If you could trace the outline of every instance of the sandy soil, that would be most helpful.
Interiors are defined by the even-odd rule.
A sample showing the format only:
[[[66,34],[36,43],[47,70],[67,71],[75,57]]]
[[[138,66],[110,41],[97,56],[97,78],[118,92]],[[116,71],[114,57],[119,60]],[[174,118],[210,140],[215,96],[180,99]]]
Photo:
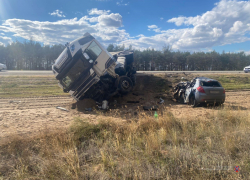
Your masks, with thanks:
[[[194,118],[207,116],[218,111],[216,108],[212,108],[202,107],[192,108],[185,104],[179,104],[171,100],[168,92],[159,92],[154,90],[154,87],[146,87],[145,85],[151,79],[145,78],[139,81],[137,86],[134,91],[126,96],[112,99],[110,102],[110,107],[112,110],[108,112],[96,111],[87,112],[85,109],[90,107],[95,108],[96,106],[95,102],[88,100],[76,103],[71,97],[51,97],[41,98],[43,97],[31,98],[3,99],[0,100],[0,142],[7,139],[13,134],[24,135],[34,135],[46,129],[58,129],[69,126],[73,121],[77,117],[83,118],[89,121],[96,122],[96,119],[105,116],[115,117],[117,113],[124,120],[134,117],[140,112],[144,111],[142,106],[147,105],[156,105],[159,101],[159,97],[165,98],[165,103],[162,105],[158,105],[160,111],[167,107],[176,117],[180,118],[185,117]],[[244,111],[250,109],[250,91],[234,91],[230,92],[226,92],[226,101],[224,107],[229,107],[233,110],[237,110]],[[68,109],[68,111],[64,111],[56,108],[58,106]],[[130,103],[127,101],[139,101],[139,103]],[[152,116],[154,112],[146,112]],[[162,82],[166,84],[169,82]]]

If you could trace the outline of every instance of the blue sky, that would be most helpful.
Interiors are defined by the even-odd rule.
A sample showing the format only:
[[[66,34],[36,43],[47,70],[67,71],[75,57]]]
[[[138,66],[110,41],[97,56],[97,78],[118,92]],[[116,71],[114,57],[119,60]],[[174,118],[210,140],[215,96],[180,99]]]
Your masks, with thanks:
[[[69,1],[63,0],[0,0],[0,45],[6,45],[16,40],[20,41],[32,39],[45,44],[56,44],[69,42],[81,36],[86,32],[90,33],[104,45],[106,46],[111,43],[118,44],[124,44],[127,48],[130,44],[135,48],[141,49],[150,48],[154,48],[160,50],[165,45],[170,45],[173,50],[188,51],[210,51],[215,50],[219,52],[235,52],[244,51],[250,55],[250,1],[230,0],[194,0],[190,1],[184,0],[116,0],[73,0]]]

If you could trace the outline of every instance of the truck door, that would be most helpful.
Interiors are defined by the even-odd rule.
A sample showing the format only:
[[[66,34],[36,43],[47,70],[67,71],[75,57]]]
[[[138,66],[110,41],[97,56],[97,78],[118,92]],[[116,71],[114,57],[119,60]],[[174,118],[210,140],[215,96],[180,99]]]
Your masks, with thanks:
[[[107,67],[106,67],[108,62],[111,58],[111,56],[99,43],[94,40],[93,40],[89,46],[85,51],[90,57],[94,62],[93,68],[95,72],[96,72],[98,76],[102,76],[106,71]]]

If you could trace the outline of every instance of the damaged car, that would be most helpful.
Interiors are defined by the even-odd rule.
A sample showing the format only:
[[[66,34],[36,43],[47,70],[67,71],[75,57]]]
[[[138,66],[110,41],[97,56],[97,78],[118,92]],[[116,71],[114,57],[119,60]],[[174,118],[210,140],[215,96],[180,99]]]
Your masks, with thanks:
[[[136,79],[136,72],[133,63],[134,60],[132,51],[126,51],[110,53],[92,36],[86,32],[83,36],[65,45],[66,47],[56,60],[52,68],[54,75],[58,81],[58,85],[62,88],[64,92],[70,93],[73,98],[78,101],[87,98],[91,98],[98,102],[109,99],[111,97],[117,95],[123,95],[131,91],[135,85]]]
[[[177,100],[178,102],[182,103],[186,103],[190,105],[191,107],[195,107],[200,104],[210,104],[218,106],[223,104],[225,101],[225,90],[220,83],[216,80],[210,78],[204,77],[195,77],[191,82],[187,81],[183,82],[183,81],[174,86],[172,91],[173,93],[173,98]]]

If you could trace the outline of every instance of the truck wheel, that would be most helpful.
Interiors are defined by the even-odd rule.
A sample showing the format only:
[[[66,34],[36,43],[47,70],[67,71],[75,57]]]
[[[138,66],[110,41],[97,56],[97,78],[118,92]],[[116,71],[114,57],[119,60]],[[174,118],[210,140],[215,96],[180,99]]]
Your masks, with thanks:
[[[131,91],[133,87],[133,83],[131,79],[129,77],[125,76],[122,76],[119,78],[118,87],[121,93],[125,94]]]
[[[189,103],[192,108],[193,106],[193,108],[197,106],[197,103],[195,99],[195,95],[191,95],[190,100],[189,98]]]

